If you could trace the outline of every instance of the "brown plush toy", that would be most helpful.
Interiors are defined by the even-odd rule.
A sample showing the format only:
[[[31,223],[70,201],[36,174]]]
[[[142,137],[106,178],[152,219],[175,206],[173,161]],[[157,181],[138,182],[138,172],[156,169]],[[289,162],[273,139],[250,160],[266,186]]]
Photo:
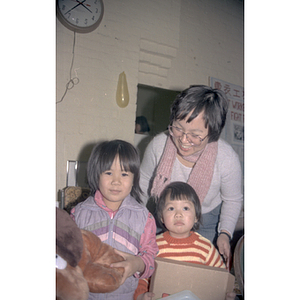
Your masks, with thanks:
[[[110,263],[117,262],[125,260],[121,256],[115,253],[112,247],[104,243],[95,235],[91,232],[79,229],[66,211],[56,208],[56,297],[60,300],[87,300],[89,292],[96,293],[108,293],[117,289],[120,285],[121,279],[124,272],[124,268],[111,268]]]

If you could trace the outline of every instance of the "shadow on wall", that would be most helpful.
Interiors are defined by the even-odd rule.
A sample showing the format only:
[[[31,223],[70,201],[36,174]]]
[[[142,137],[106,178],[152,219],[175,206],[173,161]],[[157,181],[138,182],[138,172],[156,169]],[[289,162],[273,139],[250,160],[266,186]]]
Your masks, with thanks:
[[[153,136],[141,134],[135,134],[134,139],[134,145],[137,149],[139,153],[140,157],[140,162],[142,162],[143,156],[146,148],[151,140],[152,140]]]
[[[97,143],[91,143],[89,144],[88,144],[82,147],[78,156],[78,160],[81,161],[85,161],[87,162],[89,158],[94,147]]]
[[[75,185],[82,187],[90,187],[88,186],[87,173],[87,163],[94,147],[97,143],[91,143],[84,145],[80,151],[80,152],[77,159],[78,161],[78,166],[76,180],[77,178],[77,184]]]

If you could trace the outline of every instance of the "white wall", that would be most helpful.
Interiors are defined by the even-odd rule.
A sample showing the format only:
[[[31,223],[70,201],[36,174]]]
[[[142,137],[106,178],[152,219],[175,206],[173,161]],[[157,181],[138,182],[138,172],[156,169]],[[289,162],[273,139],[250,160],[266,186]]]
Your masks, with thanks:
[[[243,86],[243,1],[239,0],[125,0],[104,0],[104,17],[99,27],[93,32],[86,34],[76,34],[75,55],[72,77],[77,76],[80,82],[68,91],[63,101],[56,105],[57,133],[57,190],[65,187],[67,160],[85,159],[92,145],[102,139],[111,139],[120,138],[133,143],[136,105],[137,83],[169,89],[181,90],[192,84],[208,84],[210,76]],[[73,32],[67,29],[57,20],[56,34],[57,42],[57,101],[61,100],[68,80],[72,58]],[[126,73],[130,97],[129,105],[125,108],[118,108],[115,98],[118,76],[122,71]]]

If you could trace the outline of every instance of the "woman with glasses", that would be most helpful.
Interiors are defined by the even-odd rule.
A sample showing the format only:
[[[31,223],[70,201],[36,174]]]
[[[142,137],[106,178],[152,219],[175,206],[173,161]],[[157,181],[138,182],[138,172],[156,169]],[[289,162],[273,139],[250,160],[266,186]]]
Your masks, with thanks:
[[[203,214],[198,232],[216,245],[226,261],[227,268],[229,267],[230,255],[230,242],[242,207],[243,197],[241,189],[242,181],[240,162],[238,156],[229,144],[219,137],[225,124],[228,107],[228,100],[222,91],[202,85],[197,85],[186,89],[177,96],[171,107],[170,124],[167,131],[159,134],[151,141],[145,152],[141,167],[141,174],[140,185],[145,195],[143,200],[145,204],[150,196],[159,196],[165,186],[174,181],[181,181],[189,183],[195,190],[200,200]]]

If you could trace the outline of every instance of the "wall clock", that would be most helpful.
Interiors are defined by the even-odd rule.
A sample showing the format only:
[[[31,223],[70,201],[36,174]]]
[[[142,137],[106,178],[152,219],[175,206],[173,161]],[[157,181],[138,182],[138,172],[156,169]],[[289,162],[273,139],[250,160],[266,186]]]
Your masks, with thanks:
[[[104,6],[102,0],[57,0],[57,16],[61,23],[69,29],[76,32],[81,33],[87,33],[92,31],[96,29],[99,25],[103,17],[104,10]]]

